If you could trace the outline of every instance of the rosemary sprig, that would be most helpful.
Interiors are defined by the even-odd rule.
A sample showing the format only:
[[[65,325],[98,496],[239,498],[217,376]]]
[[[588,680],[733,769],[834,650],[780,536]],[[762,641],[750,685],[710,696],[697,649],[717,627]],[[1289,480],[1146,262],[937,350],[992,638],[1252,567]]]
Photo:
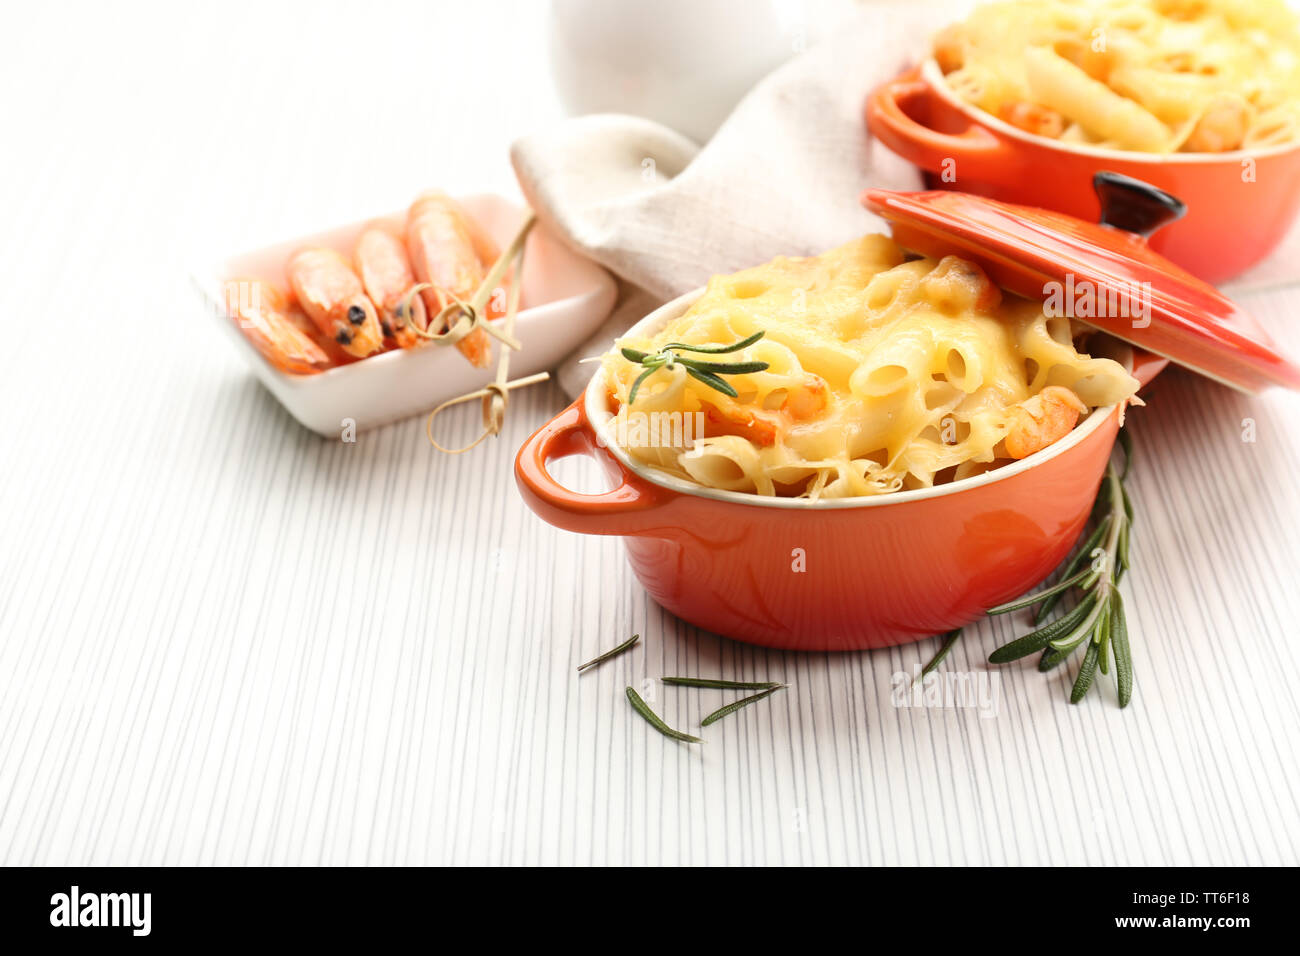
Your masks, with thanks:
[[[1121,708],[1131,702],[1133,669],[1123,602],[1118,586],[1129,566],[1129,538],[1135,512],[1123,481],[1132,461],[1132,441],[1125,431],[1120,434],[1126,460],[1122,472],[1109,464],[1092,514],[1097,526],[1067,567],[1061,582],[1029,597],[991,609],[989,614],[999,614],[1042,603],[1034,622],[1040,625],[1062,596],[1071,588],[1082,593],[1077,605],[1067,613],[994,651],[988,659],[993,663],[1003,663],[1041,651],[1039,670],[1053,670],[1083,646],[1085,654],[1070,691],[1070,702],[1079,703],[1094,685],[1097,672],[1108,673],[1110,657],[1114,657],[1118,701]]]
[[[1118,438],[1124,453],[1124,467],[1117,471],[1113,464],[1108,465],[1091,517],[1096,526],[1065,567],[1058,583],[1031,595],[990,609],[990,616],[1039,605],[1033,621],[1038,628],[996,649],[987,660],[998,665],[1041,652],[1037,668],[1044,672],[1052,670],[1083,647],[1084,655],[1070,692],[1070,703],[1079,703],[1094,685],[1097,672],[1109,675],[1112,656],[1120,708],[1131,702],[1133,687],[1133,666],[1123,599],[1117,586],[1130,566],[1129,544],[1135,511],[1124,483],[1133,459],[1132,440],[1125,429]],[[930,672],[947,654],[962,632],[958,631],[947,634],[943,645],[922,671],[921,677]],[[1072,590],[1081,593],[1077,604],[1063,615],[1044,623],[1063,596]]]
[[[671,676],[660,678],[663,683],[672,685],[713,689],[737,689],[760,690],[778,689],[787,685],[772,681],[764,682],[749,682],[714,679]]]
[[[739,393],[720,376],[764,371],[769,367],[769,363],[759,361],[727,363],[688,358],[677,353],[681,351],[715,355],[739,351],[757,342],[766,333],[761,330],[741,340],[727,345],[692,345],[684,343],[668,343],[653,354],[625,347],[620,349],[622,356],[630,362],[643,366],[644,370],[635,380],[629,392],[628,405],[633,404],[640,387],[644,381],[661,368],[672,368],[676,365],[681,364],[690,376],[716,390],[734,398]]]
[[[626,689],[626,695],[633,708],[652,726],[662,734],[676,740],[692,743],[704,743],[701,738],[695,737],[673,729],[654,713],[633,687],[629,686]]]
[[[711,713],[701,721],[701,727],[707,726],[722,718],[727,716],[750,704],[761,700],[781,689],[785,685],[776,685],[760,692],[733,702]]]
[[[614,657],[619,655],[632,648],[640,639],[640,634],[634,634],[631,638],[610,650],[603,653],[591,660],[579,666],[577,669],[579,673],[598,665]]]

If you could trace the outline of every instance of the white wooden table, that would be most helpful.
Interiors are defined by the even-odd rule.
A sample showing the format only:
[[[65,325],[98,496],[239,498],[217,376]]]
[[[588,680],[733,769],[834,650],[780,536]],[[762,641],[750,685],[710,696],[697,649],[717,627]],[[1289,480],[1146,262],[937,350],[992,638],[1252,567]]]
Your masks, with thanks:
[[[511,190],[507,142],[560,114],[547,81],[542,4],[154,5],[111,10],[91,3],[8,5],[0,15],[3,152],[0,307],[7,334],[0,378],[0,855],[2,863],[1300,863],[1300,640],[1299,396],[1241,397],[1177,371],[1163,376],[1131,422],[1137,440],[1135,568],[1126,584],[1138,679],[1134,704],[1119,712],[1111,689],[1068,707],[1063,680],[1018,667],[996,669],[996,709],[893,707],[890,677],[929,658],[934,644],[840,656],[768,653],[696,631],[651,604],[624,564],[619,541],[566,535],[534,519],[513,489],[513,450],[565,400],[548,386],[516,396],[506,435],[462,459],[434,453],[415,420],[363,435],[355,445],[325,442],[299,428],[248,375],[189,294],[185,268],[201,251],[237,249],[398,206],[423,187]],[[624,685],[671,673],[785,679],[792,688],[710,728],[703,749],[663,740],[626,706]],[[1300,355],[1300,289],[1244,300],[1292,352]],[[1014,626],[1004,620],[971,629],[946,666],[974,672]],[[723,696],[657,687],[654,707],[687,728]],[[574,666],[638,630],[644,648],[579,679]],[[456,424],[468,437],[478,414],[466,408]],[[1254,419],[1257,441],[1242,442],[1243,420]]]

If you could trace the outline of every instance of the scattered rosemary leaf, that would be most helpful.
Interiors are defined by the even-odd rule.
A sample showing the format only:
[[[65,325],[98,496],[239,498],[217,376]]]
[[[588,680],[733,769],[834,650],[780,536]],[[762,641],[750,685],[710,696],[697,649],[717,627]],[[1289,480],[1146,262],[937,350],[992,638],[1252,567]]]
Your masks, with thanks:
[[[997,664],[1006,663],[1029,655],[1048,646],[1055,639],[1061,636],[1070,634],[1075,627],[1086,620],[1096,601],[1095,596],[1089,595],[1067,614],[1040,629],[1030,633],[996,649],[988,658],[989,662]]]
[[[580,674],[587,669],[598,665],[630,649],[640,640],[640,634],[634,634],[631,638],[614,648],[579,666],[577,669]]]
[[[715,689],[736,689],[763,690],[778,689],[787,685],[778,682],[771,681],[765,682],[749,682],[714,679],[670,676],[660,678],[663,683],[671,685]]]
[[[626,689],[626,695],[633,708],[649,723],[663,735],[676,740],[692,743],[704,743],[701,738],[695,737],[673,729],[654,713],[633,687],[629,686]]]
[[[1114,594],[1109,636],[1114,655],[1118,700],[1121,708],[1126,706],[1131,699],[1133,686],[1133,668],[1123,601],[1118,591]]]
[[[782,688],[778,686],[764,690],[759,693],[740,699],[713,712],[704,718],[701,722],[701,726],[707,726],[720,719],[750,704],[762,700]]]
[[[1094,642],[1089,644],[1070,694],[1070,702],[1075,705],[1082,700],[1092,685],[1096,672],[1098,663],[1099,645]]]
[[[998,615],[1034,605],[1057,593],[1065,590],[1078,584],[1092,572],[1090,568],[1075,574],[1042,591],[1037,592],[1021,599],[994,607],[987,612],[990,615]]]
[[[958,628],[944,635],[944,641],[937,652],[918,674],[916,680],[918,682],[935,669],[948,655],[962,634],[962,629]]]

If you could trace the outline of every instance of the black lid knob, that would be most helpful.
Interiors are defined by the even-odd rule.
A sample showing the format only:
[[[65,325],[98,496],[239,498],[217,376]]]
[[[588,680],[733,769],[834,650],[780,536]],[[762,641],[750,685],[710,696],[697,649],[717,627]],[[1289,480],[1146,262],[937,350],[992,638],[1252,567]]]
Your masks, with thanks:
[[[1186,215],[1187,207],[1181,200],[1146,182],[1110,171],[1099,171],[1094,175],[1093,184],[1101,205],[1101,224],[1148,237],[1164,226]]]

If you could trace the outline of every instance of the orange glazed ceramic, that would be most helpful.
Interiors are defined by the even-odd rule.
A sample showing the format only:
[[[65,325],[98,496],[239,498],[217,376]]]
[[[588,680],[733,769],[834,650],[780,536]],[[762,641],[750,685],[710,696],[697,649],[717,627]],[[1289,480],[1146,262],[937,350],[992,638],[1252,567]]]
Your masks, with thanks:
[[[622,535],[637,578],[661,605],[699,627],[753,643],[794,650],[860,650],[919,640],[965,625],[993,606],[1031,591],[1065,559],[1087,521],[1121,421],[1121,407],[1097,408],[1067,436],[1023,460],[951,484],[878,496],[822,500],[742,494],[702,486],[634,461],[609,435],[614,412],[602,368],[576,402],[529,438],[516,457],[516,477],[524,499],[545,521],[577,533]],[[1102,208],[1100,226],[1046,211],[948,191],[902,193],[868,189],[863,203],[889,221],[895,238],[903,247],[937,257],[955,253],[979,264],[1003,287],[1032,298],[1046,295],[1047,283],[1076,276],[1111,292],[1137,285],[1149,300],[1145,316],[1096,314],[1089,323],[1131,343],[1134,375],[1143,386],[1171,360],[1249,392],[1277,384],[1300,388],[1300,370],[1279,353],[1250,317],[1213,288],[1151,251],[1147,241],[1172,227],[1187,210],[1180,199],[1119,173],[1100,172],[1087,181]],[[615,487],[603,494],[579,494],[554,481],[548,463],[578,453],[600,460]],[[702,292],[667,303],[627,333],[649,336],[684,313]]]
[[[1083,283],[1099,289],[1125,290],[1145,303],[1145,317],[1139,318],[1127,310],[1097,309],[1084,321],[1118,339],[1167,358],[1202,375],[1249,393],[1277,385],[1300,390],[1300,368],[1279,352],[1267,334],[1246,311],[1209,284],[1172,264],[1150,248],[1150,238],[1178,221],[1187,211],[1181,200],[1134,179],[1105,171],[1095,174],[1094,186],[1102,205],[1102,223],[1090,223],[1052,211],[951,191],[908,192],[868,189],[861,198],[867,208],[889,221],[894,239],[906,249],[937,259],[954,254],[979,265],[998,286],[1030,299],[1041,299],[1052,283],[1062,287]]]
[[[1216,282],[1231,278],[1263,259],[1281,242],[1300,211],[1300,144],[1218,154],[1151,154],[1071,144],[1029,134],[965,102],[950,91],[933,60],[872,91],[865,105],[865,122],[876,139],[926,172],[931,188],[955,190],[1058,211],[1092,223],[1098,220],[1099,204],[1093,188],[1093,175],[1104,169],[1142,180],[1182,199],[1189,213],[1150,239],[1152,248],[1201,279]]]
[[[863,650],[920,640],[972,622],[989,607],[1024,594],[1049,575],[1068,554],[1086,523],[1119,426],[1119,407],[1098,408],[1067,437],[1022,461],[958,483],[876,497],[826,500],[771,498],[710,489],[645,468],[603,436],[612,414],[601,370],[578,400],[527,439],[516,458],[516,479],[525,501],[543,519],[570,532],[624,536],[631,567],[644,587],[666,609],[701,628],[752,643],[792,650]],[[568,490],[550,475],[548,463],[579,453],[601,462],[614,488],[593,496]],[[650,314],[635,330],[647,333],[683,313],[700,293],[691,293]],[[1133,373],[1144,383],[1164,366],[1164,360],[1138,352]]]

